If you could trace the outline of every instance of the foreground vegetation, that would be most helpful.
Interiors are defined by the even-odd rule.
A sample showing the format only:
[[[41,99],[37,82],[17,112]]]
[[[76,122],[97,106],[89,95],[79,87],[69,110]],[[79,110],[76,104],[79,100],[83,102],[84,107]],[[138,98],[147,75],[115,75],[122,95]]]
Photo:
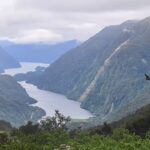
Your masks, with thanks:
[[[61,149],[65,149],[64,147],[68,148],[68,150],[70,149],[79,150],[149,150],[150,148],[150,140],[149,133],[145,139],[143,139],[135,135],[131,134],[126,130],[120,129],[121,130],[117,130],[110,136],[106,136],[94,134],[95,135],[90,135],[90,133],[79,133],[75,135],[77,136],[72,137],[67,133],[63,131],[57,131],[49,133],[50,132],[41,132],[30,135],[26,135],[22,133],[15,134],[12,136],[11,134],[12,141],[7,141],[7,137],[3,132],[3,139],[5,136],[5,140],[1,141],[0,150],[48,150]],[[63,148],[58,148],[61,147]]]
[[[28,122],[27,125],[21,127],[10,132],[0,132],[0,150],[149,150],[150,148],[150,133],[148,128],[144,135],[140,136],[131,131],[130,129],[128,130],[124,128],[118,128],[113,130],[110,125],[109,126],[106,122],[103,126],[92,129],[86,130],[82,130],[80,129],[69,131],[66,129],[66,125],[70,119],[69,117],[66,118],[57,111],[54,117],[49,117],[44,120],[39,124],[32,124],[32,122]]]

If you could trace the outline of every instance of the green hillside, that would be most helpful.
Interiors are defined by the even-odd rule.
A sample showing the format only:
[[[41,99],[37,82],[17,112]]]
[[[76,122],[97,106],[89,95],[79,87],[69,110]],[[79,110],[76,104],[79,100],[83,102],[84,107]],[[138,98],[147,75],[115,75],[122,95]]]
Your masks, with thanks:
[[[44,110],[41,109],[37,107],[33,107],[29,105],[32,104],[36,102],[37,101],[28,96],[24,88],[22,88],[20,84],[19,84],[10,76],[4,75],[0,75],[0,120],[4,120],[9,122],[14,126],[19,126],[24,124],[28,121],[31,120],[34,122],[41,118],[45,114]]]

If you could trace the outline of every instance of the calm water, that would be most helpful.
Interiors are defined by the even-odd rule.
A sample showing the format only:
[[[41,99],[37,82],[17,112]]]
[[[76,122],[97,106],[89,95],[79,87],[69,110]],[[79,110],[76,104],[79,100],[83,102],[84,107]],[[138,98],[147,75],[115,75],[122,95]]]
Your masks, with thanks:
[[[29,96],[37,100],[37,103],[32,106],[37,106],[45,110],[47,116],[53,116],[56,109],[66,116],[69,116],[74,119],[86,119],[93,116],[89,112],[81,108],[80,107],[80,103],[78,102],[67,99],[65,96],[55,93],[38,89],[36,86],[24,82],[20,82],[20,83],[26,90]],[[13,69],[9,69],[5,70],[5,74],[14,75],[18,73],[25,73],[29,71],[34,71],[37,66],[41,66],[45,67],[49,65],[45,64],[33,63],[21,63],[22,67],[21,68]]]
[[[35,71],[36,67],[39,66],[43,67],[47,67],[50,65],[48,64],[36,63],[32,63],[23,62],[19,63],[22,65],[21,66],[20,68],[8,69],[5,70],[4,74],[8,74],[14,76],[15,74],[22,73],[26,73],[30,71]]]

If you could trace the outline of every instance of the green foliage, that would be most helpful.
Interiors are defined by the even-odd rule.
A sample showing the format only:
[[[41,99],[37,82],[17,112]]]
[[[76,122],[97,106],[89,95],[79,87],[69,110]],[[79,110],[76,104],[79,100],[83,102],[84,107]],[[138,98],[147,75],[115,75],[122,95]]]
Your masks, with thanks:
[[[113,122],[109,125],[113,128],[118,128],[123,127],[127,129],[132,133],[134,133],[142,137],[145,137],[146,133],[150,130],[150,105],[147,105],[138,110],[133,114],[126,117],[118,121],[114,122]]]
[[[19,129],[21,132],[28,135],[29,134],[34,134],[39,131],[39,124],[34,124],[30,121],[26,124],[28,125],[21,126]]]
[[[18,129],[16,129],[10,133],[9,134],[4,132],[0,133],[0,150],[149,150],[150,148],[150,131],[148,131],[144,137],[139,135],[135,133],[130,133],[132,132],[127,129],[123,128],[119,128],[113,129],[110,125],[106,123],[102,126],[97,127],[92,129],[86,130],[77,129],[72,131],[67,131],[66,129],[66,125],[70,119],[71,118],[65,117],[57,111],[56,112],[54,117],[49,117],[44,120],[39,124],[33,124],[32,122],[28,122],[26,126],[22,126]],[[139,126],[141,125],[139,122]],[[138,125],[138,122],[134,122],[137,123]]]
[[[103,126],[102,125],[101,134],[106,135],[110,135],[112,132],[111,126],[109,125],[105,122]]]
[[[66,124],[70,121],[70,117],[66,117],[60,113],[59,112],[58,110],[55,110],[55,116],[51,117],[48,117],[40,122],[41,126],[41,128],[47,131],[51,132],[60,129],[58,130],[62,130],[66,128]]]
[[[8,134],[4,132],[0,132],[0,144],[4,144],[8,143],[9,140],[8,135]]]
[[[1,139],[0,150],[149,150],[150,148],[150,142],[149,133],[148,131],[147,136],[144,140],[140,137],[133,134],[129,133],[129,131],[125,129],[116,129],[113,133],[113,134],[109,136],[105,136],[96,134],[91,135],[87,132],[78,132],[75,136],[74,138],[71,138],[67,132],[63,130],[59,130],[52,132],[50,132],[42,130],[36,133],[28,135],[23,133],[19,130],[20,134],[12,134],[8,136],[8,134],[4,133],[0,134]]]

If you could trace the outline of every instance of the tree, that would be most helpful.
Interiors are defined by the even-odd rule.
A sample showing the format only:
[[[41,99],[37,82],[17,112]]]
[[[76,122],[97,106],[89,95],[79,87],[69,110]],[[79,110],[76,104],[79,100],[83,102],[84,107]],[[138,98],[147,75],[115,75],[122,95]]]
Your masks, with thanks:
[[[55,110],[55,115],[52,117],[48,117],[40,122],[41,129],[51,132],[51,131],[55,131],[59,129],[63,129],[62,130],[66,129],[66,124],[70,121],[70,117],[66,117],[60,113],[59,112],[58,110]]]
[[[4,132],[0,132],[0,144],[5,144],[9,141],[8,134]]]
[[[28,121],[27,125],[22,126],[19,128],[19,132],[20,131],[25,134],[34,134],[39,131],[39,124],[34,124],[30,121]]]
[[[110,125],[109,125],[105,122],[101,130],[101,132],[102,134],[107,136],[108,135],[112,134],[112,129]]]

